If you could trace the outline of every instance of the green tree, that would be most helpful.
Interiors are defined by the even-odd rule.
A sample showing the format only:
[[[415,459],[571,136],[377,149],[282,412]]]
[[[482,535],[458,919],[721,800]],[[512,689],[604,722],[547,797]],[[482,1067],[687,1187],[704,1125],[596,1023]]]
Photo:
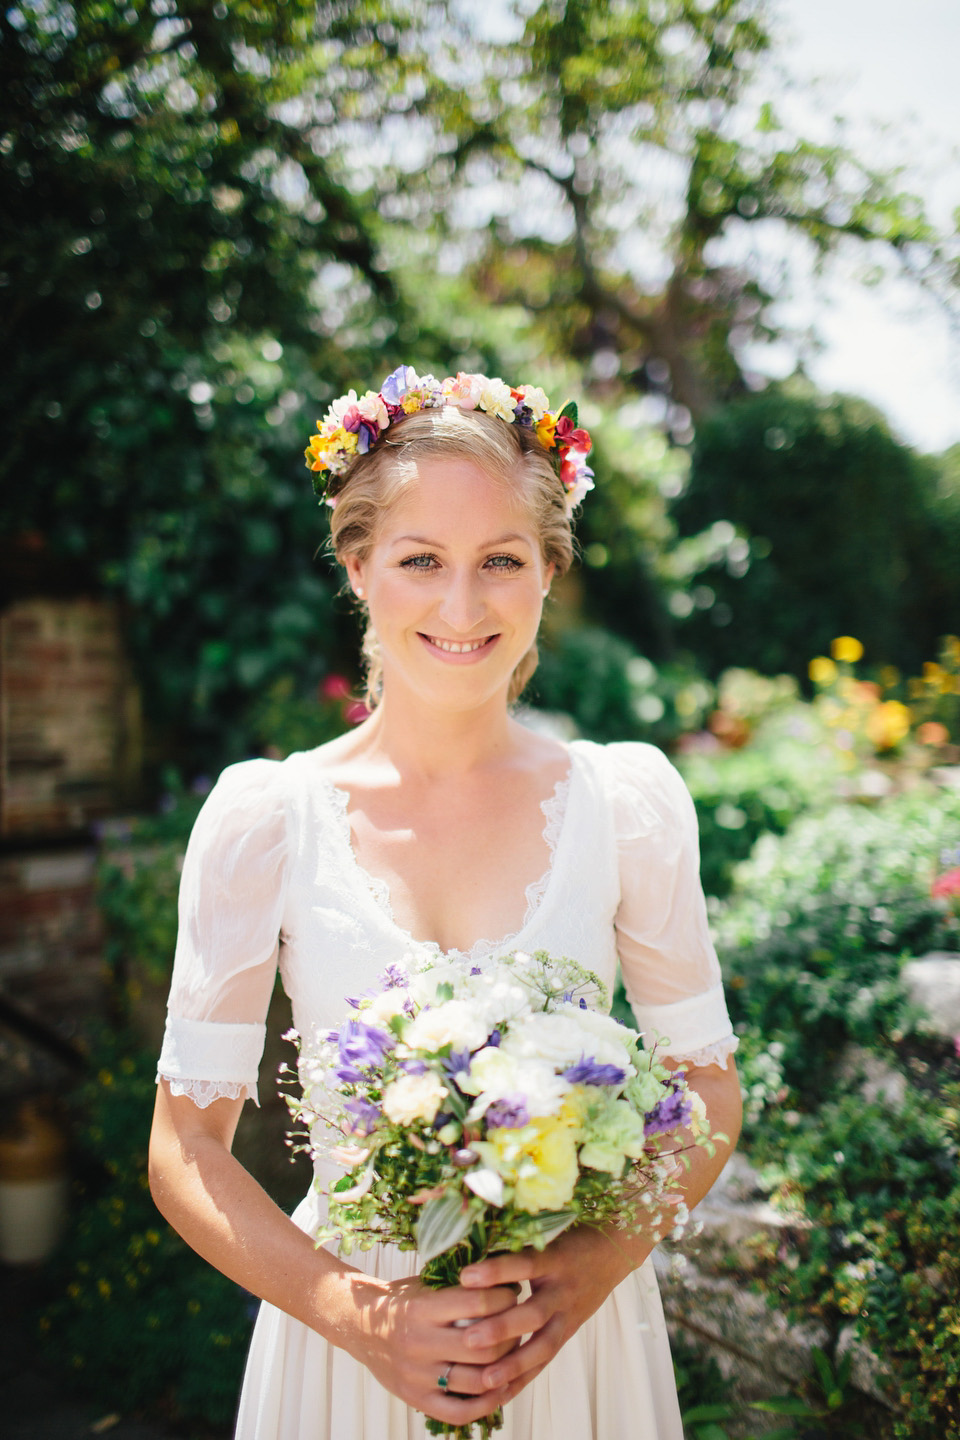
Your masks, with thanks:
[[[329,130],[363,107],[371,83],[389,91],[398,33],[379,6],[328,6],[318,32],[316,7],[303,1],[217,5],[187,1],[34,0],[0,14],[0,269],[7,299],[0,322],[0,389],[11,432],[2,463],[3,527],[8,535],[42,534],[54,563],[78,561],[91,584],[107,585],[128,603],[131,636],[146,689],[147,713],[164,749],[186,743],[195,764],[245,745],[245,698],[286,669],[314,679],[323,671],[334,622],[330,579],[310,558],[324,531],[298,458],[315,412],[353,376],[369,372],[406,313],[380,260],[366,208],[326,159]]]
[[[869,662],[897,664],[913,674],[937,652],[937,639],[960,618],[960,583],[955,564],[960,528],[941,489],[940,467],[896,440],[881,416],[863,401],[774,388],[716,411],[698,426],[688,489],[673,509],[683,534],[700,536],[702,566],[694,593],[703,607],[694,609],[682,632],[712,674],[734,663],[804,677],[812,655],[825,652],[836,634],[852,634],[864,643]]]

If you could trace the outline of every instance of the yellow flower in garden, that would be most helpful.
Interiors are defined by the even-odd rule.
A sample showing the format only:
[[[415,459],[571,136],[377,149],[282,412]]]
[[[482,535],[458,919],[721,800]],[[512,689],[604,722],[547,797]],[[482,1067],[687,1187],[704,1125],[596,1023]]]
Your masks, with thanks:
[[[832,685],[836,678],[837,669],[833,660],[824,656],[817,656],[810,661],[808,669],[809,678],[817,687],[826,687]]]
[[[542,445],[548,449],[554,448],[555,443],[556,417],[548,413],[538,422],[536,428],[537,438]]]
[[[866,732],[869,739],[877,750],[892,749],[902,741],[910,731],[911,721],[911,711],[899,701],[891,700],[877,705],[867,719]]]
[[[855,664],[863,657],[863,645],[856,638],[849,636],[841,636],[834,639],[831,646],[831,654],[837,662]]]

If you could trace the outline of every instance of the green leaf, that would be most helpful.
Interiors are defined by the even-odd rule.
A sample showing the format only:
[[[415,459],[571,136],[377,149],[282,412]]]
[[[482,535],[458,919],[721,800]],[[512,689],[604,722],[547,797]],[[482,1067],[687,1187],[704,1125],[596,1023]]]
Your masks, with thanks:
[[[763,1401],[751,1402],[750,1408],[764,1412],[807,1419],[817,1419],[817,1412],[798,1397],[786,1396]]]
[[[576,402],[571,400],[565,403],[559,413],[558,420],[566,417],[571,420],[575,428],[579,426],[578,415],[578,408]]]
[[[424,1264],[457,1245],[468,1234],[473,1218],[470,1206],[465,1206],[457,1193],[451,1193],[426,1202],[416,1229],[418,1251]]]
[[[695,1407],[685,1412],[682,1417],[683,1426],[733,1419],[735,1414],[730,1406],[723,1404],[703,1404]]]
[[[562,1210],[555,1212],[542,1212],[532,1218],[532,1227],[537,1237],[545,1246],[566,1230],[577,1218],[577,1213],[572,1210]]]
[[[453,999],[454,992],[452,984],[448,980],[438,984],[436,988],[436,998],[438,1002],[442,1003]]]

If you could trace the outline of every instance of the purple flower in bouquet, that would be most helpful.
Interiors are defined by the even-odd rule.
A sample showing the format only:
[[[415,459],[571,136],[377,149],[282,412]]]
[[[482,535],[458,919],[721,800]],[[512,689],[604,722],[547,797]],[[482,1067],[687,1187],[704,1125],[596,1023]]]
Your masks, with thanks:
[[[382,989],[401,988],[409,984],[409,975],[403,966],[392,962],[378,977],[378,983]]]
[[[467,1049],[460,1051],[453,1051],[442,1063],[444,1072],[450,1079],[454,1079],[457,1075],[469,1070],[471,1059],[471,1052]]]
[[[494,1101],[488,1108],[485,1118],[488,1131],[500,1128],[516,1129],[528,1125],[530,1118],[524,1096],[517,1094],[511,1094]]]
[[[626,1080],[626,1070],[613,1064],[605,1064],[582,1055],[579,1061],[562,1072],[563,1078],[574,1084],[583,1084],[597,1086],[620,1085]]]
[[[342,1083],[354,1083],[362,1081],[365,1077],[364,1072],[379,1064],[387,1052],[394,1047],[395,1041],[392,1035],[369,1026],[358,1020],[349,1020],[339,1030],[339,1054],[340,1064],[333,1072]]]
[[[351,1128],[352,1132],[361,1135],[367,1135],[371,1133],[382,1115],[381,1109],[371,1102],[361,1097],[352,1097],[344,1102],[343,1109],[354,1117],[354,1122]]]
[[[647,1136],[669,1132],[687,1126],[692,1116],[692,1103],[687,1093],[681,1089],[675,1089],[656,1104],[655,1108],[646,1114],[644,1122],[644,1131]]]

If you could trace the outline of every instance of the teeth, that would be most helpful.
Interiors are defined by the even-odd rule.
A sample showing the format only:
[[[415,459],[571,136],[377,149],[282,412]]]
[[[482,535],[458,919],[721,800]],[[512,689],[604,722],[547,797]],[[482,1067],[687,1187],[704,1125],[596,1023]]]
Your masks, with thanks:
[[[461,643],[453,642],[435,637],[429,637],[432,644],[445,651],[452,653],[464,653],[471,652],[483,647],[488,641],[489,637],[473,642]]]

